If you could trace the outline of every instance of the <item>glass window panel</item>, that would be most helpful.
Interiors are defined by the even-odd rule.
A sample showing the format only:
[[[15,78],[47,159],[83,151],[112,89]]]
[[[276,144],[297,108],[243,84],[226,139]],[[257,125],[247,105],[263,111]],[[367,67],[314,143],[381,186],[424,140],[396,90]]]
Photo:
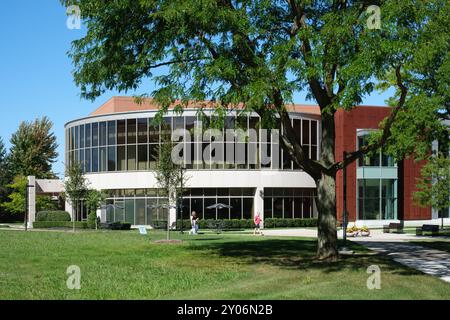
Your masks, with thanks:
[[[284,218],[289,219],[293,218],[293,203],[292,198],[284,198]]]
[[[114,200],[112,199],[108,199],[105,201],[106,207],[104,208],[106,215],[106,222],[109,223],[114,222]]]
[[[156,144],[150,144],[149,147],[149,169],[151,170],[156,169],[157,163],[158,154],[159,146]]]
[[[194,128],[195,122],[197,118],[194,116],[188,116],[186,117],[185,118],[185,128],[187,132],[189,132],[191,139],[191,141],[193,141],[194,135]]]
[[[116,171],[116,147],[108,147],[108,171]]]
[[[273,216],[272,217],[273,212],[272,207],[272,198],[270,197],[265,197],[264,200],[264,216],[267,220],[267,218],[272,218]]]
[[[204,196],[207,197],[216,197],[217,193],[217,192],[216,188],[204,188]]]
[[[148,145],[146,144],[142,145],[138,145],[138,170],[147,170],[148,156]]]
[[[73,127],[69,129],[70,131],[70,136],[69,134],[70,142],[70,150],[73,150],[75,145],[75,128]]]
[[[114,121],[108,121],[108,145],[115,145],[116,143],[116,122]]]
[[[159,143],[159,125],[155,125],[149,118],[149,142],[152,143]]]
[[[126,142],[126,124],[125,120],[118,120],[117,123],[117,144],[125,144]]]
[[[100,154],[99,155],[99,170],[100,172],[104,172],[107,171],[107,148],[105,147],[101,147],[99,150]]]
[[[230,200],[230,204],[232,207],[230,210],[230,218],[233,219],[241,219],[242,217],[242,199],[240,198],[231,198]]]
[[[207,209],[207,207],[212,205],[216,204],[216,198],[205,198],[204,201],[205,210],[204,213],[204,219],[216,219],[216,209]]]
[[[85,167],[84,171],[88,173],[91,172],[91,149],[86,149],[85,152]]]
[[[115,215],[114,220],[117,221],[125,221],[125,204],[124,200],[115,200]]]
[[[380,203],[379,198],[374,199],[372,198],[365,198],[364,201],[363,209],[364,211],[363,215],[363,219],[369,220],[380,219],[380,209],[379,207]]]
[[[147,205],[146,222],[147,225],[153,226],[153,222],[154,218],[156,215],[156,210],[158,210],[153,207],[157,205],[157,199],[155,199],[147,198],[146,201]]]
[[[253,197],[255,194],[255,189],[253,188],[242,188],[242,195],[244,196],[248,196]]]
[[[79,128],[77,125],[75,128],[75,149],[78,149],[79,147]]]
[[[302,120],[302,144],[307,145],[311,144],[310,143],[310,135],[309,120]]]
[[[99,145],[98,130],[98,123],[93,123],[92,126],[92,146],[97,147]]]
[[[242,189],[240,188],[229,188],[230,195],[233,196],[241,196],[242,194]]]
[[[383,153],[382,154],[382,166],[385,167],[394,167],[395,165],[394,158],[390,156]]]
[[[203,188],[192,188],[191,191],[191,195],[194,196],[203,196]]]
[[[230,192],[229,188],[218,188],[217,191],[217,195],[223,197],[228,197],[228,196]],[[206,193],[206,188],[205,191]]]
[[[318,151],[316,146],[311,146],[311,159],[316,160],[318,160],[317,153]]]
[[[135,212],[135,208],[134,199],[126,199],[125,202],[125,222],[131,223],[133,226],[135,223],[134,218]]]
[[[171,140],[171,123],[172,118],[170,117],[164,117],[161,124],[161,141]]]
[[[293,119],[293,128],[296,135],[296,140],[298,144],[301,144],[301,119]]]
[[[230,219],[230,209],[228,208],[224,208],[222,209],[217,209],[217,213],[218,219]],[[229,198],[218,198],[217,203],[221,203],[226,205],[230,205],[229,202]]]
[[[294,218],[302,218],[302,202],[301,198],[296,198],[292,201],[294,201],[294,213],[293,211]]]
[[[136,119],[128,119],[127,122],[127,144],[135,144],[136,142]]]
[[[136,199],[135,202],[136,209],[135,210],[135,216],[136,214],[135,220],[135,224],[138,225],[144,225],[147,223],[145,222],[146,216],[146,203],[145,199]]]
[[[85,129],[85,146],[87,147],[91,147],[91,124],[86,124]]]
[[[192,211],[195,211],[200,219],[206,219],[203,213],[204,213],[203,204],[203,198],[191,198],[191,206],[189,214],[189,216],[191,215]]]
[[[85,152],[84,149],[80,149],[82,150],[79,150],[79,159],[81,166],[82,170],[84,170],[85,162],[84,156]]]
[[[148,141],[148,121],[146,118],[140,119],[138,119],[138,143],[147,143]]]
[[[85,127],[86,126],[82,125],[80,127],[80,148],[85,148]]]
[[[242,202],[243,212],[243,219],[252,219],[254,213],[253,198],[243,198]]]
[[[274,198],[273,205],[273,217],[276,218],[282,218],[283,216],[283,203],[282,198]]]
[[[92,172],[98,172],[99,168],[99,161],[98,148],[92,148],[92,154],[91,158],[92,162]]]
[[[117,170],[120,171],[126,171],[126,153],[125,146],[118,146],[117,149]]]
[[[311,120],[311,144],[317,146],[318,144],[317,126],[318,121]]]
[[[302,198],[303,202],[303,218],[311,218],[312,216],[312,198],[308,197],[304,197],[306,198]]]
[[[136,170],[136,145],[128,145],[127,148],[127,170],[129,171]]]
[[[104,146],[106,145],[107,137],[107,129],[106,122],[100,122],[99,125],[99,142],[100,146]]]

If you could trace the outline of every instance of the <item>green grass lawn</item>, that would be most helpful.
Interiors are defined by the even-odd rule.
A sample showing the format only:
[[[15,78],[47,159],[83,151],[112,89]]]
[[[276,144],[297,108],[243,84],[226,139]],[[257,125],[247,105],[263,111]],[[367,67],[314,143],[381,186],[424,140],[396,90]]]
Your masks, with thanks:
[[[330,264],[314,261],[316,243],[315,239],[260,237],[235,234],[206,234],[195,236],[172,234],[174,238],[183,239],[182,244],[161,244],[150,241],[164,238],[164,231],[150,232],[148,236],[140,236],[137,231],[115,231],[81,232],[74,234],[67,232],[34,232],[0,230],[0,299],[311,299],[450,299],[450,284],[399,265],[385,257],[370,255],[364,248],[351,244],[361,255],[342,258],[339,262]],[[71,265],[78,265],[81,269],[81,290],[69,290],[66,286],[66,268]],[[374,264],[381,268],[381,290],[367,290],[366,283],[368,276],[367,267]]]

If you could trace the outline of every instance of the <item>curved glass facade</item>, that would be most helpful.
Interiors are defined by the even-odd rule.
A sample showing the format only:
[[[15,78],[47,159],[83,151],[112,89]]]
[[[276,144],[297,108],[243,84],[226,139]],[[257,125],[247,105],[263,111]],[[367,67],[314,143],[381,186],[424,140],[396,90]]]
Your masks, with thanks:
[[[187,132],[193,132],[194,128],[200,124],[204,128],[210,126],[211,118],[194,116],[185,115],[181,116],[170,116],[163,118],[162,124],[155,126],[151,117],[137,117],[130,119],[121,119],[114,116],[114,120],[102,121],[95,118],[82,120],[66,127],[66,164],[70,165],[75,162],[81,163],[85,173],[94,173],[124,171],[147,171],[155,168],[158,149],[161,142],[161,137],[178,129],[183,129]],[[293,163],[287,153],[282,150],[277,140],[271,141],[270,134],[267,140],[262,139],[263,132],[260,128],[260,118],[252,116],[242,117],[226,116],[225,125],[221,132],[225,138],[228,129],[238,129],[248,132],[255,130],[256,134],[255,140],[249,140],[229,142],[225,139],[218,141],[213,137],[197,140],[193,135],[182,137],[184,146],[182,155],[187,169],[202,170],[247,170],[270,169],[297,170],[297,166]],[[294,129],[297,134],[298,142],[305,146],[311,158],[317,159],[319,152],[319,125],[318,120],[293,115],[292,124]],[[217,150],[223,151],[223,161],[215,162],[208,161],[204,156],[210,150],[212,158],[215,151],[207,148],[209,144],[214,144]],[[239,161],[225,161],[231,152],[242,155],[243,159]],[[260,161],[266,157],[271,161]]]

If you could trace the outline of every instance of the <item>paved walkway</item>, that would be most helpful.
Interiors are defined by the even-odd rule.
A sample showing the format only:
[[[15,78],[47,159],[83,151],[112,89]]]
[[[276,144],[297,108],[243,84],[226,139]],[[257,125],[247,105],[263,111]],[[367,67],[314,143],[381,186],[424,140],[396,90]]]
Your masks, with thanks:
[[[403,241],[372,241],[356,240],[355,242],[361,243],[368,248],[374,251],[385,254],[397,262],[409,267],[423,272],[427,274],[439,277],[442,280],[450,283],[450,254],[444,251],[433,249]]]
[[[385,254],[390,257],[395,261],[400,263],[408,267],[418,270],[427,274],[439,277],[442,280],[450,283],[450,254],[444,251],[433,249],[410,243],[408,241],[417,240],[416,236],[412,234],[387,234],[377,229],[372,231],[370,237],[365,237],[347,238],[351,241],[354,241],[361,244],[374,251]],[[265,229],[263,235],[270,236],[287,236],[310,237],[317,237],[317,230],[311,229],[281,229],[271,230]],[[338,233],[338,237],[342,239],[342,231]],[[421,237],[421,239],[426,239],[432,237]]]

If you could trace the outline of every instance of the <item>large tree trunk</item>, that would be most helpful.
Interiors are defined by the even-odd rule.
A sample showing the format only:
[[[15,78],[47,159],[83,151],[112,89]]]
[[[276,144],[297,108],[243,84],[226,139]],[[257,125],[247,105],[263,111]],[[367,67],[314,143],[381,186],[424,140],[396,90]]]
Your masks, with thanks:
[[[335,176],[333,176],[322,174],[322,177],[316,181],[317,187],[318,228],[318,239],[317,258],[321,260],[334,261],[338,260],[337,241],[336,214],[336,205]]]
[[[321,171],[316,177],[317,192],[318,224],[318,242],[317,257],[320,259],[334,261],[338,259],[337,242],[336,215],[336,173],[333,169],[328,172]],[[324,113],[322,116],[322,129],[321,152],[321,161],[326,167],[333,164],[335,160],[334,154],[335,148],[335,135],[334,114]]]

